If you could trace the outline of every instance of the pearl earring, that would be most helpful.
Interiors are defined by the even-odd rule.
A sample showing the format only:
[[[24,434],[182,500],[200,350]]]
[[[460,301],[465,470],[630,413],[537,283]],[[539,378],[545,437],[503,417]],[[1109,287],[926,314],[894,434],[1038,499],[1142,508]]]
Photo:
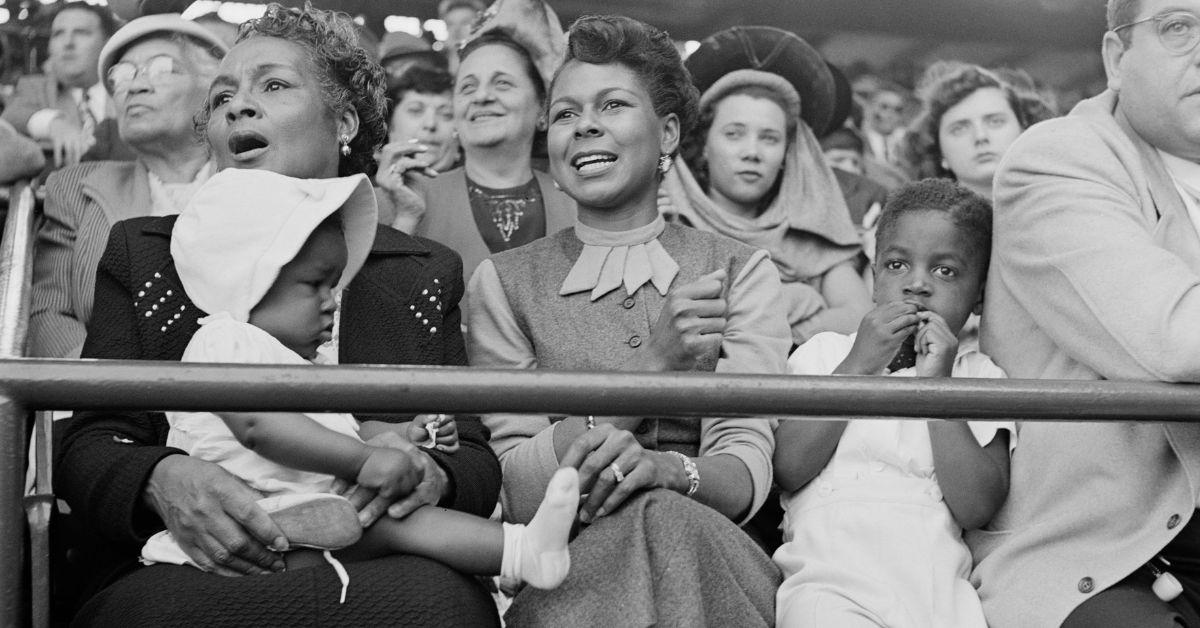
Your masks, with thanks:
[[[666,174],[671,168],[673,164],[671,156],[666,154],[661,154],[658,161],[658,171],[662,174]]]
[[[347,157],[351,156],[350,139],[348,135],[341,135],[339,138],[340,147],[340,151],[343,157]]]

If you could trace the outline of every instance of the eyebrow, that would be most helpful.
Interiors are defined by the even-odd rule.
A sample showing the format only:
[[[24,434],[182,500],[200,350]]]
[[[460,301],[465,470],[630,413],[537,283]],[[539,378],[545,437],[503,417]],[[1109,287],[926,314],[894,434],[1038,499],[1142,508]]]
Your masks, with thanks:
[[[615,92],[624,92],[636,97],[636,94],[625,88],[621,87],[610,87],[601,91],[595,95],[595,99],[602,99],[610,95]],[[550,103],[550,106],[563,102],[578,103],[578,100],[569,96],[563,96],[556,99]]]
[[[256,80],[265,74],[275,70],[283,69],[296,71],[294,67],[288,64],[272,63],[265,63],[253,67],[252,78]],[[210,86],[210,92],[213,87],[221,86],[236,86],[238,82],[234,76],[227,74],[221,74],[214,78]]]

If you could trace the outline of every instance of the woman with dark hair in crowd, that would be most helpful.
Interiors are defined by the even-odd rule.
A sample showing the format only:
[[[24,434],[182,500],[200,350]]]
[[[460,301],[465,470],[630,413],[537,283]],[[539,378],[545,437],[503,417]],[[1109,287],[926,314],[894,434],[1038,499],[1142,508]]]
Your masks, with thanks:
[[[958,62],[939,62],[928,68],[917,88],[923,109],[911,128],[913,159],[922,177],[954,178],[968,188],[990,200],[992,196],[992,181],[1001,159],[1012,143],[1026,128],[1054,114],[1032,91],[1023,97],[998,75],[980,66]]]
[[[388,142],[380,151],[375,184],[387,192],[389,202],[381,203],[380,221],[406,233],[412,233],[420,219],[424,204],[411,188],[422,178],[434,177],[455,167],[461,158],[455,133],[452,97],[453,77],[444,69],[424,64],[415,64],[405,70],[387,90],[388,116]]]
[[[549,176],[532,168],[534,138],[546,129],[542,112],[549,75],[561,57],[552,42],[563,37],[555,15],[539,0],[500,3],[499,12],[461,49],[454,90],[454,108],[456,125],[463,152],[463,168],[443,173],[419,187],[426,205],[415,233],[442,243],[459,253],[464,261],[464,277],[469,277],[478,264],[491,254],[515,248],[570,226],[574,218],[574,203],[555,188]],[[519,11],[530,11],[524,20],[515,19]]]
[[[812,130],[824,131],[835,109],[835,83],[827,64],[811,46],[787,31],[766,27],[735,27],[706,38],[687,61],[701,93],[699,124],[686,138],[674,173],[668,176],[663,210],[688,225],[722,234],[768,251],[781,274],[793,339],[798,345],[820,331],[853,332],[871,304],[867,288],[859,273],[864,257],[840,189]]]
[[[553,179],[579,204],[576,226],[481,262],[469,285],[468,348],[473,366],[506,368],[781,373],[791,339],[779,299],[780,278],[767,253],[719,235],[664,222],[657,208],[658,186],[695,114],[696,92],[671,40],[664,32],[626,17],[582,17],[571,29],[566,60],[552,83],[549,107],[548,151]],[[660,419],[652,417],[562,417],[499,415],[485,418],[504,469],[503,511],[509,520],[528,521],[558,466],[579,468],[582,492],[590,493],[579,514],[584,527],[570,546],[573,570],[558,591],[521,590],[507,616],[514,626],[596,625],[643,626],[666,622],[675,625],[765,626],[774,623],[773,596],[780,577],[763,552],[734,522],[746,522],[765,501],[770,485],[773,438],[769,422],[761,419]]]
[[[168,426],[162,413],[100,411],[80,413],[68,421],[55,474],[56,488],[96,537],[91,545],[111,554],[96,584],[103,587],[79,612],[80,622],[101,625],[497,625],[494,603],[476,580],[430,560],[403,555],[345,565],[354,584],[344,604],[337,604],[340,580],[328,566],[284,571],[282,532],[255,503],[259,495],[220,467],[164,446]],[[218,167],[262,169],[297,178],[329,178],[368,171],[385,136],[384,71],[361,48],[349,17],[315,9],[290,9],[272,3],[263,17],[241,25],[238,41],[221,65],[199,120]],[[339,363],[465,365],[458,304],[462,291],[460,262],[452,252],[430,241],[413,238],[381,225],[366,263],[343,295],[331,342],[321,348]],[[175,217],[129,219],[115,226],[97,273],[96,302],[82,354],[86,358],[178,360],[204,315],[183,291],[169,248]],[[487,444],[487,430],[476,420],[459,416],[460,448],[454,453],[414,448],[386,427],[368,444],[395,448],[404,454],[416,489],[390,499],[361,484],[349,495],[365,525],[382,516],[402,517],[425,503],[487,516],[495,507],[500,481],[498,462]],[[139,566],[135,559],[146,538],[165,527],[199,569],[174,565]],[[424,318],[396,315],[414,305],[428,306],[430,293],[440,301],[438,309],[424,307]],[[392,424],[407,417],[387,416],[370,418]]]

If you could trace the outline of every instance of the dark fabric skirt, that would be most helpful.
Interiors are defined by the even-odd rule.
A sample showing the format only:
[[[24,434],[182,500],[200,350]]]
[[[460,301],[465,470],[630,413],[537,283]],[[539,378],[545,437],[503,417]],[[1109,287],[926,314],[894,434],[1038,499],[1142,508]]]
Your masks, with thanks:
[[[83,606],[75,617],[74,626],[113,626],[123,628],[139,626],[205,626],[209,627],[280,626],[348,626],[479,627],[500,626],[493,600],[474,577],[461,574],[437,562],[414,556],[396,556],[344,565],[351,576],[345,604],[339,604],[341,585],[332,567],[325,565],[262,576],[226,577],[205,573],[189,566],[157,565],[140,568],[100,592]]]
[[[582,530],[570,544],[571,570],[565,582],[556,590],[544,591],[526,587],[517,595],[505,618],[509,628],[578,626],[632,627],[653,626],[773,626],[775,621],[775,595],[782,578],[777,567],[750,537],[720,513],[674,492],[661,489],[647,492],[627,502],[622,508]]]

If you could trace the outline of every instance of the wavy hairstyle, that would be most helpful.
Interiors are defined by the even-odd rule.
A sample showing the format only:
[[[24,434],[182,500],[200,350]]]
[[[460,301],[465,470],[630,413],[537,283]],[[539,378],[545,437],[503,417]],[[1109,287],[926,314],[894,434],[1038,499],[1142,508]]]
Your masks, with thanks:
[[[943,156],[941,152],[939,140],[940,122],[947,111],[980,89],[992,88],[1001,89],[1022,130],[1054,114],[1034,93],[1023,95],[994,73],[978,65],[956,62],[938,62],[928,68],[918,85],[917,92],[922,104],[922,110],[910,127],[909,135],[910,159],[917,169],[920,177],[956,178],[952,172],[942,167]]]
[[[551,84],[551,88],[567,62],[574,61],[596,65],[619,64],[631,70],[638,78],[649,95],[655,112],[660,117],[673,113],[679,118],[681,138],[685,136],[696,123],[699,94],[673,42],[665,32],[632,18],[614,15],[579,17],[569,29],[566,56]]]
[[[355,24],[346,13],[316,9],[306,2],[304,8],[288,8],[276,3],[270,3],[262,17],[244,22],[239,28],[235,44],[254,37],[273,37],[292,42],[303,48],[315,68],[322,97],[328,109],[336,114],[352,109],[357,112],[359,123],[358,133],[350,142],[351,155],[342,157],[339,164],[339,177],[360,173],[373,175],[377,165],[374,154],[387,138],[387,110],[385,98],[386,74],[382,68],[360,44]],[[197,132],[204,134],[211,111],[207,102],[196,118]]]

